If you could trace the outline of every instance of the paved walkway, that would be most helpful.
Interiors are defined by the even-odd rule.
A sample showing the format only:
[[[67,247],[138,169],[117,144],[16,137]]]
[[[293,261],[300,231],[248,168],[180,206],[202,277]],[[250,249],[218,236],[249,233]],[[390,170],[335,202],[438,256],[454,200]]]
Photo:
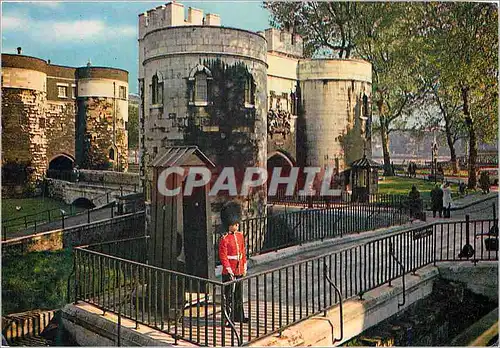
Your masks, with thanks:
[[[244,311],[250,319],[249,323],[235,325],[243,341],[247,342],[335,305],[339,300],[333,288],[328,284],[324,271],[339,288],[344,299],[361,295],[367,291],[387,283],[389,279],[400,280],[403,272],[396,259],[404,265],[406,272],[433,264],[435,254],[442,260],[456,259],[466,241],[463,223],[454,224],[455,221],[463,221],[464,214],[470,214],[472,218],[492,218],[491,201],[476,197],[456,201],[463,209],[457,210],[451,219],[431,219],[427,222],[417,221],[406,225],[349,235],[343,237],[305,244],[250,258],[249,277],[243,280]],[[136,309],[140,306],[138,293],[142,293],[142,312],[148,316],[142,320],[167,332],[180,334],[185,339],[216,346],[237,344],[235,337],[229,328],[225,328],[220,306],[214,303],[202,302],[199,294],[186,292],[202,306],[192,306],[185,309],[183,320],[176,326],[165,320],[164,314],[161,310],[161,298],[177,296],[171,290],[161,296],[145,289],[143,284],[141,289],[137,289],[124,304],[126,314],[133,317]],[[470,222],[471,241],[478,257],[497,259],[498,253],[485,251],[481,239],[475,238],[475,234],[488,230],[492,223]],[[165,284],[171,284],[180,282],[176,275],[166,274],[159,277],[150,273],[147,279]],[[207,284],[208,292],[221,294],[220,286]],[[108,302],[116,296],[113,291],[103,298],[97,297],[98,301]],[[417,232],[397,233],[418,227],[423,228]],[[443,225],[431,227],[433,221],[444,221]],[[134,278],[134,273],[130,267],[124,272]],[[200,287],[200,281],[195,281],[188,286]],[[389,251],[394,245],[394,259]],[[491,194],[491,200],[498,198],[496,194]],[[144,274],[139,278],[139,282],[146,279]],[[87,286],[94,287],[94,282]]]
[[[29,235],[37,233],[45,232],[53,230],[62,228],[62,221],[63,220],[59,219],[53,222],[40,224],[36,226],[32,226],[26,229],[21,230],[17,231],[7,232],[7,239],[15,238]],[[64,221],[64,227],[66,228],[88,223],[89,219],[88,212],[84,212],[76,215],[66,217]],[[90,221],[94,222],[110,218],[112,213],[111,212],[112,207],[104,207],[98,209],[92,210],[90,214]],[[116,215],[116,206],[114,209],[115,217]]]
[[[250,264],[256,267],[251,273],[276,267],[333,251],[346,248],[384,236],[419,227],[423,227],[437,221],[444,221],[465,220],[465,215],[469,215],[471,220],[489,219],[493,219],[493,204],[496,204],[495,208],[498,210],[498,192],[491,192],[485,195],[481,194],[470,195],[454,201],[455,207],[451,214],[451,219],[438,218],[433,218],[431,213],[427,213],[427,221],[425,222],[418,220],[399,226],[394,226],[373,231],[347,235],[341,238],[335,238],[327,240],[308,243],[301,246],[296,246],[257,256],[250,258]]]

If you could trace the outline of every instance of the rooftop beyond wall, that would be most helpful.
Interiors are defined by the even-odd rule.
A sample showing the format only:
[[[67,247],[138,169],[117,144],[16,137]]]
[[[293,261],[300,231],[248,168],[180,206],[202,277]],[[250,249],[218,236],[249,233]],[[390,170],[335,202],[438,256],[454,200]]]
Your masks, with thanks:
[[[297,34],[273,28],[268,28],[270,29],[266,29],[264,35],[267,41],[267,48],[268,52],[275,52],[283,54],[297,58],[303,58],[303,42],[302,37]]]

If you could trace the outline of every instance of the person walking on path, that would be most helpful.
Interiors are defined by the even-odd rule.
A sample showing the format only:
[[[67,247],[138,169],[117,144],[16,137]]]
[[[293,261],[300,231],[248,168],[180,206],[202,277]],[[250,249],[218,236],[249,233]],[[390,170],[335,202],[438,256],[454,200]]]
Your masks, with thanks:
[[[441,188],[443,192],[443,204],[444,218],[450,218],[451,216],[451,207],[452,203],[451,190],[449,182],[445,182],[441,187]]]
[[[247,263],[245,246],[243,233],[239,231],[239,225],[241,214],[241,209],[239,205],[233,201],[224,206],[221,212],[221,219],[225,233],[222,237],[219,243],[219,258],[223,267],[222,274],[222,281],[227,282],[245,277],[247,270]],[[244,316],[242,285],[241,281],[225,287],[225,303],[229,317],[236,322],[247,323],[249,319]]]
[[[416,187],[417,186],[413,185],[411,190],[409,193],[409,197],[410,203],[409,201],[410,207],[410,217],[417,217],[420,215],[421,209],[421,204],[420,193]]]
[[[482,171],[480,175],[479,183],[483,194],[485,194],[489,193],[490,189],[490,181],[488,173],[486,171]]]
[[[433,215],[434,219],[436,216],[436,212],[440,213],[439,214],[439,217],[442,217],[443,205],[443,192],[437,183],[431,192],[431,200]]]

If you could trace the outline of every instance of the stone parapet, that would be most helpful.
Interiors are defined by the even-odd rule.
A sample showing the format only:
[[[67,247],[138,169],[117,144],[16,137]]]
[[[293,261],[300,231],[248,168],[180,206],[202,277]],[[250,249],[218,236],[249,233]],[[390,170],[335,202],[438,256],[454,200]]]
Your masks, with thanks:
[[[365,82],[372,83],[372,64],[366,61],[358,59],[308,59],[306,60],[300,60],[298,67],[298,78],[300,81],[315,80],[344,80]]]
[[[264,38],[256,33],[240,29],[211,26],[192,26],[188,27],[175,27],[163,28],[149,32],[145,37],[141,46],[144,51],[143,60],[143,65],[155,59],[163,59],[172,56],[178,56],[193,55],[202,56],[210,54],[215,54],[220,57],[225,56],[237,58],[256,60],[266,64],[267,58],[266,43]]]
[[[186,20],[185,9],[183,4],[175,2],[170,2],[166,4],[147,11],[139,15],[139,39],[143,39],[146,34],[157,29],[162,29],[170,27],[202,25],[213,26],[221,26],[220,17],[215,14],[206,14],[205,18],[203,18],[203,10],[190,7],[188,9]]]

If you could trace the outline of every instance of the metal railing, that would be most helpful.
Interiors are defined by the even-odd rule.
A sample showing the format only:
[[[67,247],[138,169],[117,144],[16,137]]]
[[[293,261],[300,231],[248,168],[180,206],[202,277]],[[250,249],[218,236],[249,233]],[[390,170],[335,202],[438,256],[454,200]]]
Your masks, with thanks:
[[[75,206],[71,205],[69,208],[69,213],[60,208],[56,208],[36,213],[24,215],[19,217],[6,219],[2,221],[3,240],[5,240],[8,233],[18,231],[24,229],[33,228],[35,232],[39,226],[43,224],[52,222],[61,221],[65,218],[77,215],[77,209],[75,209]]]
[[[358,233],[396,225],[401,225],[410,221],[411,210],[403,196],[379,195],[373,195],[371,201],[367,203],[356,203],[342,204],[334,207],[319,209],[306,209],[298,211],[265,216],[243,220],[239,226],[244,235],[247,248],[247,257],[313,241],[339,237],[347,234]],[[221,235],[220,226],[216,226],[214,245],[216,258],[218,245]],[[218,257],[215,262],[219,262]]]
[[[88,209],[80,209],[77,211],[73,205],[68,213],[61,209],[55,209],[33,214],[23,216],[2,221],[2,240],[6,241],[8,237],[16,237],[39,232],[48,231],[54,229],[70,227],[67,219],[79,217],[80,221],[76,224],[89,223],[109,218],[113,218],[117,213],[116,203],[108,207],[109,211],[104,217],[103,212],[104,207]]]
[[[476,252],[470,257],[460,258],[459,254],[466,241],[465,236],[467,229],[475,236],[480,236],[479,231],[491,231],[498,224],[498,220],[467,221],[437,223],[398,233],[334,252],[293,263],[224,283],[163,269],[125,258],[124,254],[113,254],[115,249],[119,252],[130,252],[129,248],[139,248],[139,242],[132,240],[113,244],[113,250],[98,246],[75,248],[76,300],[92,303],[103,310],[118,313],[122,316],[170,334],[174,337],[176,343],[180,339],[207,346],[221,346],[246,344],[275,333],[310,317],[324,312],[342,300],[338,294],[342,292],[343,300],[357,296],[361,297],[368,291],[393,281],[410,272],[414,273],[422,267],[444,261],[469,261],[498,260],[498,250],[484,250],[479,244],[479,237],[474,237],[473,247]],[[224,302],[220,300],[222,294],[238,284],[242,287],[244,312],[250,319],[248,323],[235,323],[238,335],[229,327],[225,327]],[[488,237],[498,242],[498,236],[489,234]],[[336,284],[338,291],[331,284]]]
[[[22,313],[15,315],[7,315],[2,318],[2,333],[6,340],[11,345],[20,345],[19,341],[28,338],[39,337],[43,331],[53,319],[56,311],[33,311],[31,312]]]
[[[379,193],[374,194],[358,195],[344,191],[338,196],[302,195],[296,193],[290,196],[286,194],[286,190],[278,190],[274,196],[268,196],[267,201],[271,204],[290,206],[296,206],[306,208],[327,208],[341,204],[360,203],[379,203],[388,204],[392,206],[399,206],[408,202],[408,197],[404,195],[385,194]]]

